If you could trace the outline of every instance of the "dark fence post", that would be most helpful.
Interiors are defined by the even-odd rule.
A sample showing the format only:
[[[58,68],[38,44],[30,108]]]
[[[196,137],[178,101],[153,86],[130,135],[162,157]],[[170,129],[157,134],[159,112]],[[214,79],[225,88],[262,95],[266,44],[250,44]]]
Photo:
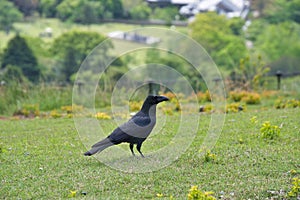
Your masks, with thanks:
[[[82,92],[82,88],[84,84],[82,81],[79,80],[75,83],[78,87],[78,93],[81,94]]]
[[[280,90],[281,78],[283,74],[282,73],[279,69],[276,73],[277,79],[277,89]]]

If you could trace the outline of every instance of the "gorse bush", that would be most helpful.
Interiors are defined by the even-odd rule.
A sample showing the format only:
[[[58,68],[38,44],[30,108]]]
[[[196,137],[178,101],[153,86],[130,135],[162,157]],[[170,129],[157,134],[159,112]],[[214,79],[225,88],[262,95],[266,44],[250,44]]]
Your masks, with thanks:
[[[204,112],[209,113],[213,112],[214,108],[215,107],[211,104],[206,104],[208,105],[202,106],[200,107],[199,112]]]
[[[246,96],[242,98],[242,101],[246,103],[247,104],[259,104],[261,102],[261,98],[259,94],[257,93],[253,93],[254,92],[250,93],[246,93],[248,94]]]
[[[197,93],[197,97],[199,102],[210,102],[212,101],[210,92],[209,92],[207,89],[204,93],[200,91]]]
[[[225,112],[228,113],[236,113],[240,111],[244,111],[246,110],[246,106],[244,105],[240,105],[240,103],[229,103],[231,104],[226,104]]]
[[[231,91],[229,94],[229,98],[235,102],[239,102],[243,99],[242,98],[246,97],[247,93],[246,91]]]
[[[99,112],[97,113],[96,113],[94,117],[98,119],[112,119],[110,118],[112,117],[107,114],[103,112]]]
[[[62,116],[62,115],[59,111],[55,110],[53,110],[50,112],[50,116],[53,118],[61,118]]]
[[[175,94],[171,92],[169,92],[165,93],[161,94],[161,95],[166,97],[169,98],[169,101],[176,101],[177,98]]]
[[[185,96],[182,94],[177,94],[177,95],[171,92],[166,92],[168,93],[164,93],[160,95],[165,96],[168,98],[169,98],[169,102],[167,103],[164,102],[160,104],[164,113],[168,115],[172,115],[179,111],[181,111],[181,106],[179,100],[181,99],[185,99]]]
[[[216,198],[212,196],[213,194],[213,192],[204,192],[199,189],[198,186],[192,186],[189,191],[188,196],[188,200],[216,200]]]
[[[295,108],[300,107],[300,102],[299,100],[291,99],[285,100],[281,98],[280,98],[275,101],[274,106],[276,109],[291,108]]]
[[[229,94],[229,98],[235,102],[245,102],[247,104],[259,104],[261,102],[261,98],[259,94],[254,92],[240,91],[231,91]]]
[[[214,162],[216,160],[217,156],[216,155],[212,153],[208,150],[208,152],[207,150],[204,156],[204,161],[207,162]]]
[[[14,114],[15,115],[20,115],[26,117],[36,117],[40,115],[39,105],[37,104],[24,104],[26,105],[21,105],[23,106],[19,108]]]
[[[130,111],[135,112],[140,110],[142,106],[143,102],[141,101],[130,101],[129,103],[129,107]]]
[[[295,198],[299,199],[300,195],[300,179],[298,177],[294,177],[296,178],[293,178],[292,183],[292,187],[290,191],[289,191],[287,196],[290,198]]]
[[[62,105],[61,110],[67,113],[68,114],[79,112],[83,111],[84,109],[84,107],[79,105],[75,105],[75,104],[72,106],[63,106]]]
[[[278,138],[280,134],[281,129],[278,126],[274,125],[270,125],[272,124],[268,121],[267,121],[263,123],[261,129],[260,128],[261,137],[265,139],[269,139],[272,140]]]

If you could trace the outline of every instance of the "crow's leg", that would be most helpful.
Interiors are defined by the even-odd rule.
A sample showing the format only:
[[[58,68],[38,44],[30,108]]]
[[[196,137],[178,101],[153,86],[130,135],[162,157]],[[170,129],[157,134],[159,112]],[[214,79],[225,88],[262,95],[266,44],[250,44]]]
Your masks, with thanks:
[[[137,147],[138,152],[140,153],[142,157],[144,157],[143,152],[142,154],[141,149],[142,143],[138,143],[136,149]]]
[[[133,143],[129,143],[131,144],[129,146],[133,156],[135,156],[135,154],[133,150],[133,145],[134,147]]]

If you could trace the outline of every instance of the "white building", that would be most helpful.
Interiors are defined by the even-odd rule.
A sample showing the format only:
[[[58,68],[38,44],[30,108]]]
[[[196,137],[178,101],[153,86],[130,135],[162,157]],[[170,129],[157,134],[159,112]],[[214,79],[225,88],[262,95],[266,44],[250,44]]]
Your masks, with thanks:
[[[191,3],[181,7],[179,12],[180,14],[188,17],[192,17],[198,13],[201,13],[211,11],[217,12],[219,14],[224,14],[227,18],[240,17],[246,19],[250,9],[250,4],[248,0],[198,0],[198,1]]]

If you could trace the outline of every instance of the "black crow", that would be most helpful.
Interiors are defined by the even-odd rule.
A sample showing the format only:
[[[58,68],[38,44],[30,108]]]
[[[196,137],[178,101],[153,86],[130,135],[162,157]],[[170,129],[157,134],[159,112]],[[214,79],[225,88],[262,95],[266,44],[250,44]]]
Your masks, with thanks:
[[[86,156],[90,156],[96,153],[100,152],[110,146],[119,144],[125,142],[129,143],[129,146],[132,153],[134,156],[133,145],[136,144],[136,148],[143,158],[144,156],[141,151],[142,144],[149,135],[154,127],[156,122],[156,107],[158,103],[170,100],[166,97],[162,96],[155,96],[149,95],[145,100],[140,111],[133,116],[129,121],[121,125],[112,132],[108,137],[93,145],[91,149],[83,154]]]

